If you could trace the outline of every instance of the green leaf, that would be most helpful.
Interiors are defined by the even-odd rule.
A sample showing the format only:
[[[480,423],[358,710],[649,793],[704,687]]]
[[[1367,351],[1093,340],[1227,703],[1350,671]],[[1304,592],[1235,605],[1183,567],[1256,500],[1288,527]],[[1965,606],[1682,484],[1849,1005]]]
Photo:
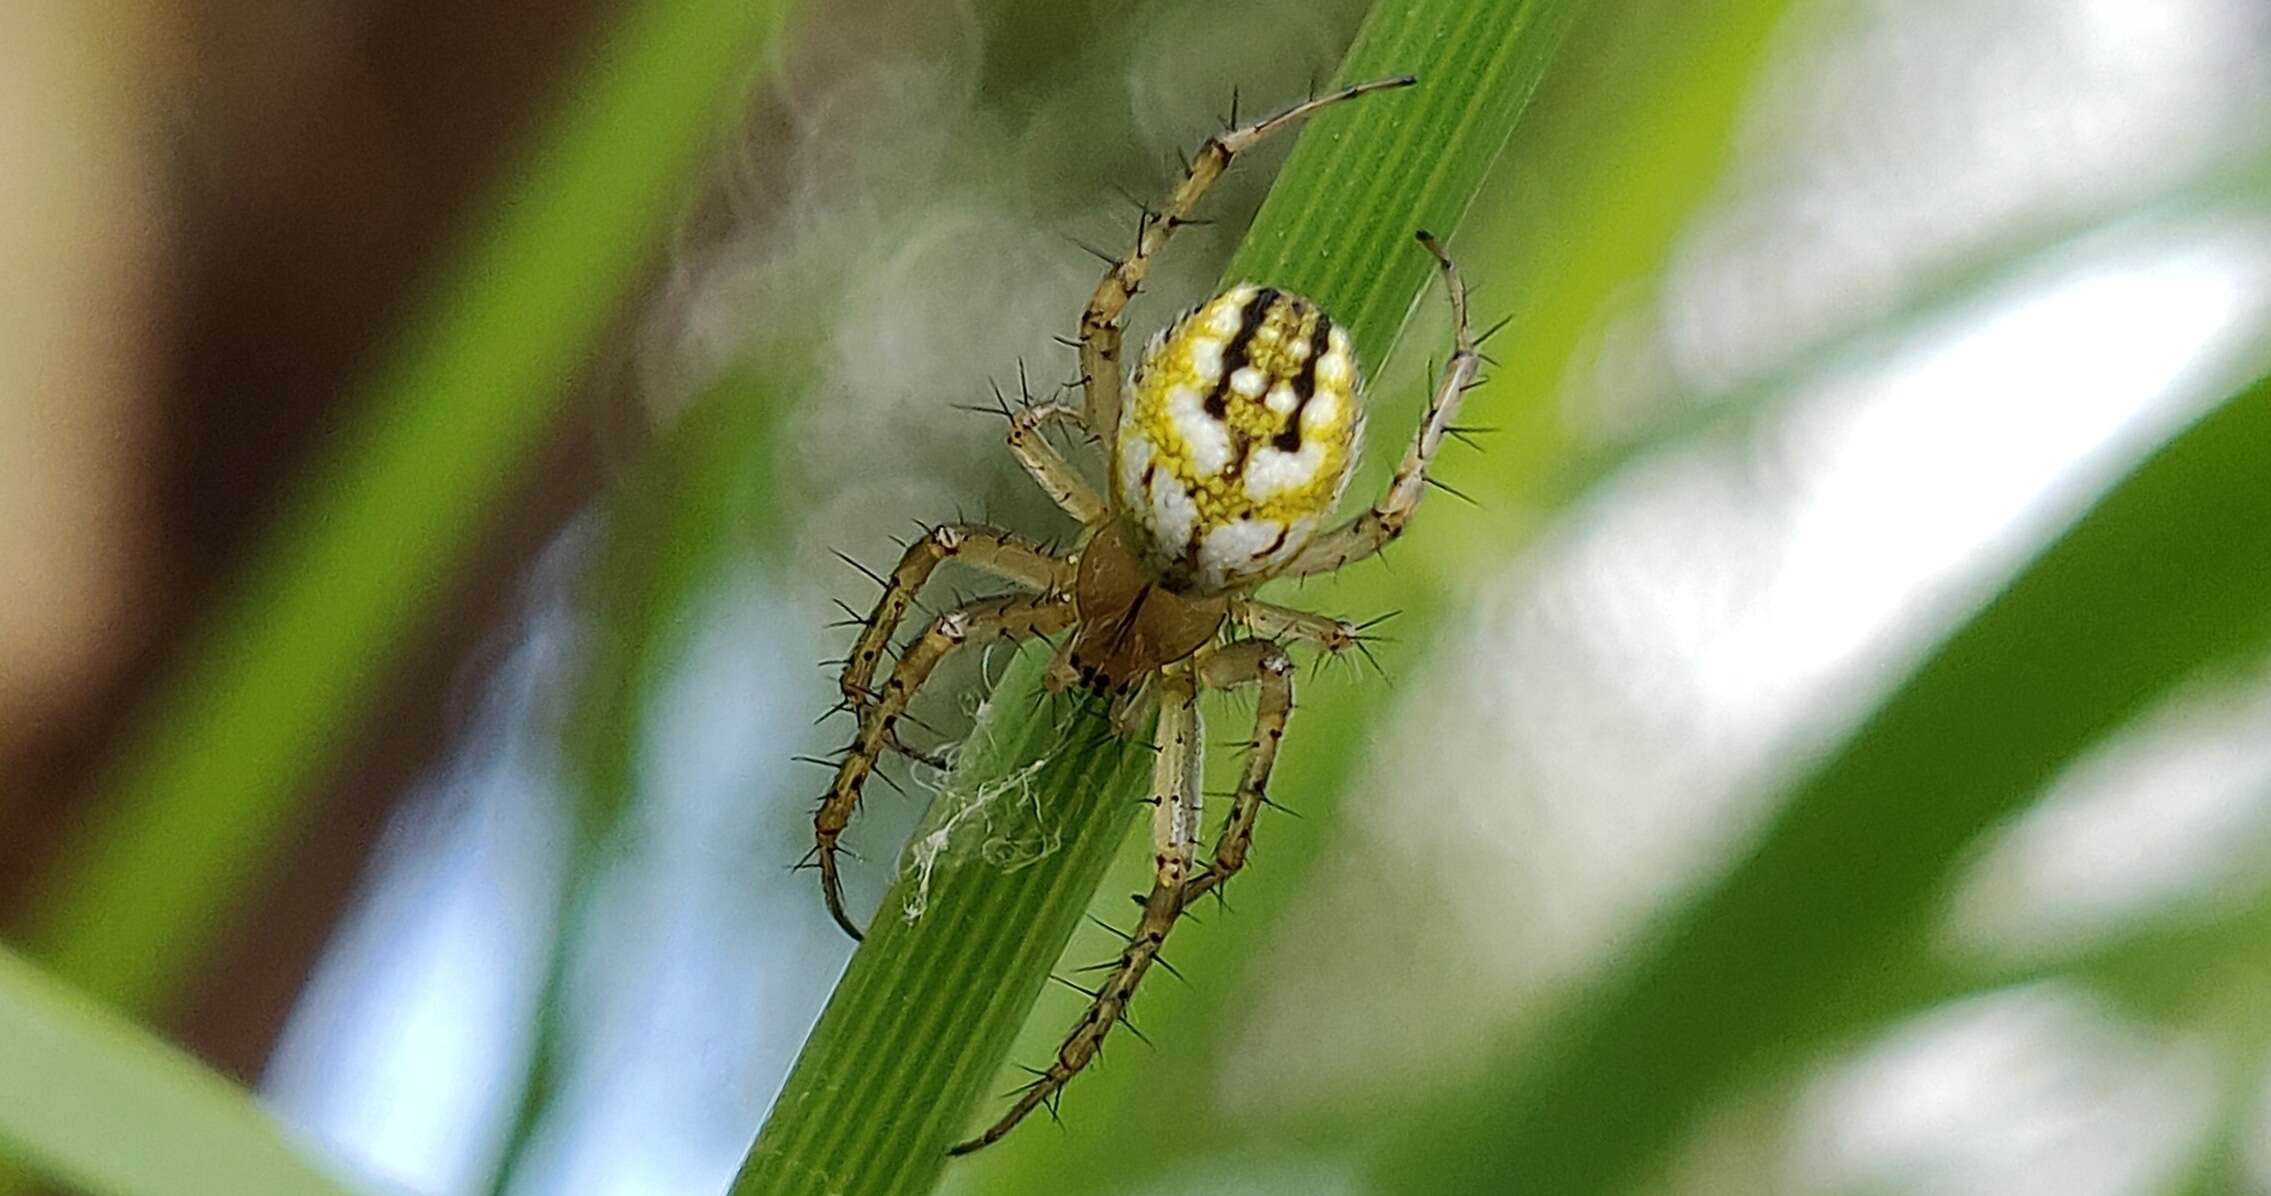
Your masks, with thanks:
[[[1009,671],[915,835],[917,851],[938,851],[926,867],[919,856],[891,889],[807,1044],[732,1190],[749,1194],[828,1193],[832,1195],[928,1192],[947,1164],[946,1148],[965,1134],[972,1109],[992,1093],[1004,1054],[1084,911],[1101,872],[1127,837],[1152,758],[1144,746],[1112,737],[1108,724],[1093,708],[1033,708],[1044,652],[1028,649]]]
[[[1578,1194],[1609,1191],[1645,1170],[1713,1093],[1780,1049],[1849,1023],[1844,1006],[1928,931],[1950,871],[1980,832],[2019,810],[2084,749],[2199,671],[2257,657],[2271,640],[2271,378],[2228,399],[2136,469],[1926,660],[1841,748],[1791,791],[1777,820],[1742,861],[1546,1035],[1502,1047],[1484,1085],[1416,1112],[1375,1172],[1383,1189],[1437,1193],[1526,1191]]]
[[[391,362],[374,377],[327,455],[288,504],[279,527],[107,773],[97,815],[41,887],[52,903],[36,921],[29,945],[62,976],[130,1009],[159,1005],[264,872],[301,817],[298,800],[353,732],[402,646],[431,614],[554,417],[591,345],[675,221],[695,168],[765,46],[782,6],[768,0],[695,0],[631,7],[585,71],[568,78],[562,107],[434,290]]]
[[[1037,652],[1006,677],[916,842],[984,794],[1012,793],[1028,805],[1006,809],[998,796],[983,806],[997,822],[982,835],[954,836],[929,879],[903,871],[798,1061],[736,1184],[737,1192],[911,1193],[931,1190],[946,1163],[943,1151],[993,1105],[978,1099],[1021,1082],[997,1079],[1007,1050],[1140,810],[1150,753],[1110,740],[1091,713],[1073,717],[1039,702]],[[1321,114],[1302,137],[1228,273],[1301,290],[1350,326],[1361,356],[1382,361],[1431,275],[1427,257],[1411,240],[1415,229],[1455,230],[1580,8],[1579,0],[1391,0],[1374,8],[1338,74],[1342,82],[1412,72],[1423,85]],[[1051,842],[1038,858],[988,851],[988,844]],[[909,926],[897,916],[926,882],[922,917]],[[984,1154],[962,1165],[984,1168]]]
[[[0,1163],[21,1163],[46,1179],[91,1193],[127,1196],[236,1196],[243,1193],[349,1193],[315,1163],[319,1153],[301,1148],[244,1090],[11,952],[0,948]],[[0,1188],[12,1187],[6,1165],[0,1165]]]

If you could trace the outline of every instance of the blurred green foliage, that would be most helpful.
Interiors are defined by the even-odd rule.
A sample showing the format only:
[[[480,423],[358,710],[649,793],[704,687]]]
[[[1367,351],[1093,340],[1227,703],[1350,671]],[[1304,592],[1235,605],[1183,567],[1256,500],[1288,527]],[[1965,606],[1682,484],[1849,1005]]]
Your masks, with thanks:
[[[684,6],[635,7],[561,99],[560,110],[480,219],[355,409],[356,421],[337,432],[330,457],[314,469],[234,595],[109,769],[98,816],[39,889],[53,900],[27,946],[56,973],[130,1010],[158,1007],[276,857],[297,822],[296,798],[334,754],[393,660],[488,525],[486,515],[551,425],[589,347],[682,212],[694,170],[718,143],[719,117],[762,60],[780,5],[707,0]]]
[[[2271,377],[2238,392],[2136,470],[1934,653],[1824,764],[1794,786],[1777,819],[1729,874],[1675,913],[1545,1034],[1501,1045],[1479,1084],[1407,1113],[1403,1139],[1374,1172],[1384,1188],[1433,1193],[1502,1193],[1515,1175],[1522,1190],[1574,1194],[1612,1191],[1648,1169],[1713,1092],[1767,1062],[1801,1056],[1826,1036],[1854,1032],[1894,1012],[1871,992],[1879,977],[1911,975],[1925,957],[1951,871],[1980,834],[2015,814],[2089,747],[2201,672],[2256,665],[2271,645]]]
[[[165,1193],[171,1196],[240,1196],[245,1193],[304,1193],[310,1196],[347,1192],[316,1161],[315,1152],[291,1140],[250,1095],[99,1002],[71,990],[12,952],[0,950],[0,1190],[12,1187],[8,1163],[14,1160],[77,1191],[92,1193]]]

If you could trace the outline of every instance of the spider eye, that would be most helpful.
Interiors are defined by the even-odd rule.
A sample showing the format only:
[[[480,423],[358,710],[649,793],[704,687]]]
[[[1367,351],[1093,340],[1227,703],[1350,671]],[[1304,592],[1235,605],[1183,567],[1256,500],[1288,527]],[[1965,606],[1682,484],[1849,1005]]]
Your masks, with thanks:
[[[1283,567],[1318,530],[1342,492],[1354,465],[1361,426],[1360,375],[1348,334],[1310,300],[1270,288],[1243,284],[1184,314],[1147,349],[1124,408],[1114,449],[1113,503],[1140,532],[1138,549],[1162,576],[1190,578],[1192,591],[1210,594],[1268,577]]]

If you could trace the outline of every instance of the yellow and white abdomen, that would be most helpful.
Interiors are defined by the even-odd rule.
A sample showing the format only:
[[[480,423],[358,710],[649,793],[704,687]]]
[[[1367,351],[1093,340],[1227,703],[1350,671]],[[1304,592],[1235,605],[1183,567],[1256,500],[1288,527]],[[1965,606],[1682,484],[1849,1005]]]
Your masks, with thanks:
[[[1282,567],[1322,528],[1345,487],[1357,456],[1362,420],[1359,371],[1348,334],[1306,298],[1248,284],[1224,292],[1179,319],[1148,346],[1131,382],[1118,425],[1111,480],[1112,504],[1134,533],[1130,540],[1172,590],[1207,595],[1265,579]]]

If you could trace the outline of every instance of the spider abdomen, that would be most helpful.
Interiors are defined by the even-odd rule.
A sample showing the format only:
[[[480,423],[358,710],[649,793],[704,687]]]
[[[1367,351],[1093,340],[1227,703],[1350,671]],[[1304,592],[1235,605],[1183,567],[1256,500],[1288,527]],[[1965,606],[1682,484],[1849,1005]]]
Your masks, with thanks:
[[[1355,462],[1361,428],[1360,375],[1347,332],[1302,296],[1248,284],[1232,288],[1183,315],[1148,345],[1132,379],[1116,433],[1111,503],[1131,529],[1134,545],[1170,588],[1209,595],[1265,579],[1283,567],[1320,529],[1344,489]]]

